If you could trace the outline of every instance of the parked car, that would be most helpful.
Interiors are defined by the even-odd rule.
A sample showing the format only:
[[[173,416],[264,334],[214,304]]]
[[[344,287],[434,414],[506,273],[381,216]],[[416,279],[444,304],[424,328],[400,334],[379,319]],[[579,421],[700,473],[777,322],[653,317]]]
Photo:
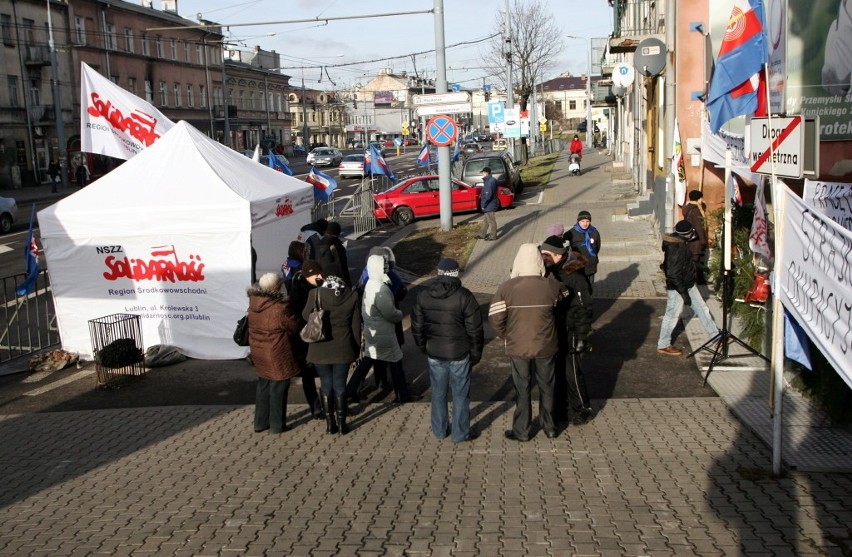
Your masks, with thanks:
[[[501,138],[493,141],[491,147],[492,151],[504,151],[508,150],[508,142],[505,138]]]
[[[296,156],[306,156],[307,153],[305,149],[302,145],[293,145],[292,147],[293,155]]]
[[[18,207],[14,198],[0,197],[0,233],[5,234],[10,232],[13,225],[17,219]]]
[[[328,145],[324,142],[315,142],[310,144],[310,148],[311,150],[322,147],[328,147]]]
[[[493,152],[480,153],[469,157],[465,161],[460,179],[469,184],[477,186],[482,184],[482,168],[490,167],[491,172],[497,183],[498,187],[505,187],[509,189],[516,195],[521,193],[523,189],[523,184],[520,174],[520,169],[515,163],[507,151]]]
[[[394,140],[392,139],[386,139],[382,141],[382,146],[386,148],[395,148]]]
[[[307,155],[306,162],[315,166],[335,166],[339,165],[343,158],[342,152],[339,149],[331,147],[319,147],[314,149]]]
[[[410,137],[406,137],[408,138],[404,139],[403,144],[406,146],[416,146],[420,144],[418,140],[414,138]]]
[[[389,219],[401,226],[409,224],[416,218],[440,215],[439,194],[439,177],[435,175],[413,177],[402,182],[383,193],[375,195],[374,215],[380,219]],[[480,210],[479,200],[482,188],[473,186],[458,180],[452,180],[452,212],[456,213],[476,211]],[[498,197],[501,209],[511,207],[515,196],[507,187],[498,188]]]
[[[461,150],[462,154],[471,155],[482,152],[481,146],[478,143],[470,142],[462,145]]]
[[[362,178],[365,176],[364,165],[364,154],[351,154],[349,155],[345,155],[338,167],[340,178],[358,177]]]

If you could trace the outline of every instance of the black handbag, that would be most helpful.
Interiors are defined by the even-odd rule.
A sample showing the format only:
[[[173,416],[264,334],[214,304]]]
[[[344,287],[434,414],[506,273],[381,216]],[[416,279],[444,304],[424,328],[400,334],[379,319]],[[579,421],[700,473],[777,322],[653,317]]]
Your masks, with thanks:
[[[233,336],[233,339],[236,344],[240,346],[249,346],[249,331],[247,314],[238,320]]]
[[[306,324],[300,332],[300,337],[304,342],[309,343],[317,342],[325,340],[326,336],[324,328],[324,318],[325,310],[321,309],[320,298],[320,293],[316,291],[316,295],[314,308],[308,316]]]

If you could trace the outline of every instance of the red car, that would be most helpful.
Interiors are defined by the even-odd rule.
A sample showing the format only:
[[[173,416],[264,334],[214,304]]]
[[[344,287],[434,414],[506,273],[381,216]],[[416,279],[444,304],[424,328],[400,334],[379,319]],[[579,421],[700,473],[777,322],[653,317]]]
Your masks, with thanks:
[[[401,226],[409,224],[416,218],[440,215],[439,192],[439,177],[435,175],[413,177],[400,183],[383,193],[375,195],[374,216],[379,219],[389,219]],[[452,180],[452,213],[479,211],[479,200],[482,188],[471,186],[459,180]],[[514,197],[512,191],[504,187],[498,187],[498,196],[501,209],[511,207]]]

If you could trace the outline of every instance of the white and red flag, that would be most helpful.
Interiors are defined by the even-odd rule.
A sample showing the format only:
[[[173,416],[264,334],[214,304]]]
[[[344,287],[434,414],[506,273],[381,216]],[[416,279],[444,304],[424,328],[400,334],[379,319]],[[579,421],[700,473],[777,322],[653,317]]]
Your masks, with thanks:
[[[83,62],[81,72],[81,151],[100,154],[127,160],[151,145],[175,124],[148,102],[136,96],[108,80]]]

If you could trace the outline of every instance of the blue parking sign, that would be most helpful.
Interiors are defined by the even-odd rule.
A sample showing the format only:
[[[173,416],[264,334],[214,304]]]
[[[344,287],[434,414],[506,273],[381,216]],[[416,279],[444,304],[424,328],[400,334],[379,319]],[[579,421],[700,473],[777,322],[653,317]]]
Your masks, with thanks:
[[[504,107],[502,102],[496,101],[498,102],[488,102],[488,120],[490,124],[497,123],[504,123],[505,119],[504,112]]]

